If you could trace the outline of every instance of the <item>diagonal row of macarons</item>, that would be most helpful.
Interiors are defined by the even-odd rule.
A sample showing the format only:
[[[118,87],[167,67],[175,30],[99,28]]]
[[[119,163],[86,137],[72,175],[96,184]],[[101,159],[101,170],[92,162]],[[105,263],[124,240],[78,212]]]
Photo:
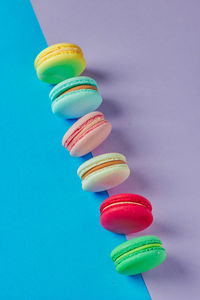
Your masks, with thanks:
[[[97,84],[95,80],[86,76],[78,76],[84,71],[86,64],[81,48],[74,44],[60,43],[49,47],[40,52],[35,61],[35,68],[39,79],[50,84],[56,84],[53,88],[50,93],[52,112],[57,116],[66,119],[80,118],[71,127],[65,134],[62,141],[62,145],[68,150],[71,156],[80,157],[90,152],[100,145],[109,135],[112,129],[111,123],[105,119],[103,113],[95,110],[102,104],[102,98],[98,90]],[[121,234],[130,234],[141,231],[150,226],[153,220],[152,209],[151,203],[145,198],[139,195],[123,193],[115,195],[110,197],[103,202],[100,207],[100,223],[107,230]],[[111,257],[119,273],[129,275],[133,275],[150,270],[165,261],[166,253],[159,238],[155,236],[143,236],[135,238],[123,243],[115,248],[111,253]],[[107,153],[92,158],[85,162],[79,167],[77,172],[82,182],[83,191],[98,192],[110,189],[122,183],[129,177],[130,171],[125,156],[119,153]]]

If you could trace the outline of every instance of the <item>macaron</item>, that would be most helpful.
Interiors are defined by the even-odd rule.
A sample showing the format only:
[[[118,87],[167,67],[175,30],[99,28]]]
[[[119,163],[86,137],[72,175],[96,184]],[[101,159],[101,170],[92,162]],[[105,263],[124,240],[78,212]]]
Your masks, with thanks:
[[[107,138],[111,131],[112,127],[111,123],[105,120],[103,113],[96,111],[87,114],[81,118],[75,123],[72,126],[65,134],[62,141],[63,146],[70,152],[71,156],[76,156],[76,157],[84,155],[88,153],[94,149],[98,146]]]
[[[99,107],[102,102],[102,98],[98,91],[97,83],[92,78],[85,76],[81,76],[79,77],[74,77],[63,81],[54,87],[51,91],[49,96],[52,102],[52,109],[53,113],[59,117],[64,118],[68,118],[68,119],[81,117],[90,112],[94,111]]]
[[[126,180],[130,174],[130,170],[126,162],[126,158],[122,154],[116,153],[106,153],[108,154],[103,154],[92,158],[84,163],[79,167],[77,172],[82,181],[82,187],[84,191],[98,192],[106,190],[114,187],[120,184]]]
[[[111,253],[111,258],[115,265],[117,272],[124,275],[135,275],[140,273],[145,272],[161,264],[165,260],[166,256],[166,252],[162,245],[162,244],[159,238],[155,236],[144,236],[140,237],[137,237],[123,243],[115,248]]]
[[[60,43],[51,46],[45,49],[39,53],[35,60],[35,68],[39,79],[50,84],[56,84],[66,79],[80,75],[84,71],[86,64],[81,48],[76,45],[69,43]]]
[[[103,227],[108,230],[116,233],[125,234],[129,234],[137,232],[143,230],[149,226],[150,226],[153,220],[152,210],[152,206],[150,202],[145,198],[139,195],[133,194],[126,193],[114,195],[110,197],[103,201],[100,207],[100,222]]]

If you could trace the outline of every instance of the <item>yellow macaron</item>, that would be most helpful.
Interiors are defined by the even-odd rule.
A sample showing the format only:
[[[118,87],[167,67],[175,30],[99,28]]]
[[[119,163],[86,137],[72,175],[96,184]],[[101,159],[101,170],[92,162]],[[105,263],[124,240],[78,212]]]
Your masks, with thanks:
[[[76,45],[69,43],[61,43],[50,46],[39,53],[35,60],[35,67],[37,74],[38,78],[43,81],[52,84],[56,84],[68,78],[80,75],[84,71],[86,64],[86,62],[84,58],[83,53],[80,47]]]

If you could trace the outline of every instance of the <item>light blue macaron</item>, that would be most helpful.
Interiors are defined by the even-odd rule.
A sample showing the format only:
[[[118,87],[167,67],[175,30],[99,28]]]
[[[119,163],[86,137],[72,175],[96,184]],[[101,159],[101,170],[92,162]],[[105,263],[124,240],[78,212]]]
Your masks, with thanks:
[[[55,86],[51,91],[49,96],[52,102],[52,109],[53,113],[59,117],[68,119],[77,118],[95,110],[99,107],[102,102],[102,98],[98,91],[97,83],[92,78],[84,76],[80,76],[78,77],[74,77],[63,81]]]

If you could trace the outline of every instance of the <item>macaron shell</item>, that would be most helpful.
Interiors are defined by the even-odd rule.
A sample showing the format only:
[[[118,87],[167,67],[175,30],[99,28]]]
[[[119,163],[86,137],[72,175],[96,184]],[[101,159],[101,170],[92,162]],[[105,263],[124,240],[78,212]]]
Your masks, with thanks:
[[[95,128],[90,131],[83,136],[73,147],[70,152],[71,155],[76,157],[84,155],[90,152],[100,145],[109,135],[111,131],[112,128],[111,123],[110,123],[106,121],[106,122]]]
[[[116,266],[116,270],[121,274],[126,275],[134,275],[145,272],[149,270],[154,268],[159,265],[164,261],[166,257],[166,253],[164,249],[165,248],[150,248],[148,249],[147,249],[129,256],[128,258],[123,258],[125,259]]]
[[[116,233],[125,234],[129,234],[137,232],[143,230],[149,226],[150,226],[153,220],[153,216],[152,215],[151,210],[141,205],[130,203],[131,204],[127,203],[120,204],[116,203],[117,204],[113,204],[108,208],[103,211],[100,217],[100,222],[103,227],[108,230]]]
[[[83,89],[76,91],[70,92],[59,97],[55,100],[52,103],[52,110],[54,114],[58,116],[58,117],[71,119],[72,118],[77,118],[82,116],[90,112],[95,110],[99,107],[102,102],[102,98],[98,92],[98,91],[87,89]]]
[[[56,55],[49,58],[41,63],[37,68],[37,75],[39,79],[50,84],[56,84],[62,81],[71,77],[78,76],[84,71],[86,64],[84,57],[80,54],[75,52],[70,52],[72,53],[63,53],[56,56]]]
[[[130,174],[130,170],[127,164],[120,164],[118,165],[112,165],[96,171],[90,174],[84,179],[82,181],[82,186],[83,190],[93,192],[98,192],[113,188],[113,187],[117,186],[126,180]]]

